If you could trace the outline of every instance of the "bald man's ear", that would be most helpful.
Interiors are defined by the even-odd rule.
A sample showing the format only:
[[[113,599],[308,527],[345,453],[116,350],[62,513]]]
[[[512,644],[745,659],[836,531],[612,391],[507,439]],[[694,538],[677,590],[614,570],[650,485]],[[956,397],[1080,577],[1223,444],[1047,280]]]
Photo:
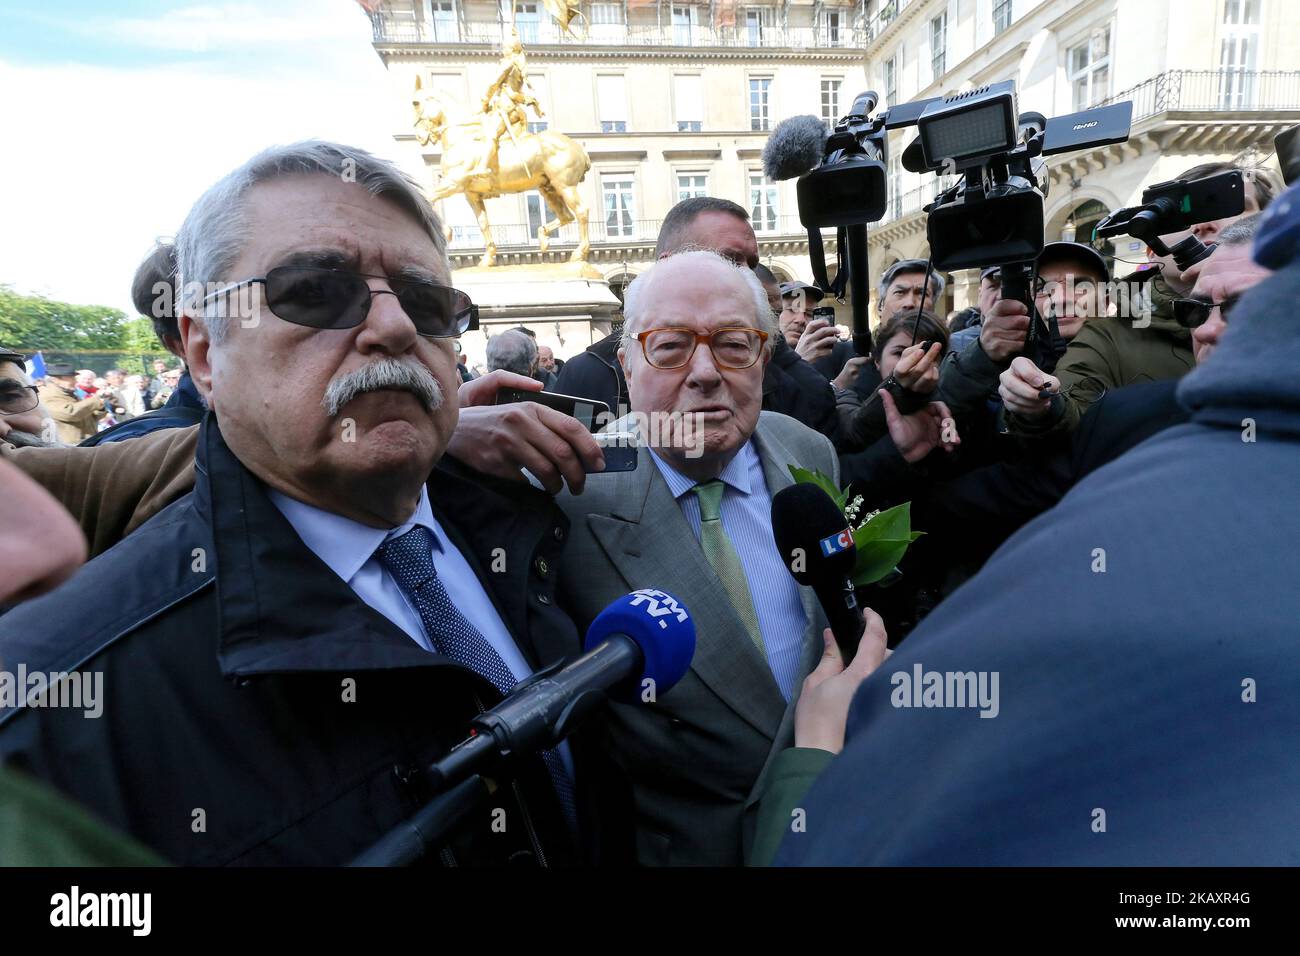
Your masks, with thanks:
[[[178,325],[182,354],[196,388],[211,408],[211,368],[209,352],[211,343],[208,330],[205,323],[195,319],[191,313],[183,312],[178,318]]]

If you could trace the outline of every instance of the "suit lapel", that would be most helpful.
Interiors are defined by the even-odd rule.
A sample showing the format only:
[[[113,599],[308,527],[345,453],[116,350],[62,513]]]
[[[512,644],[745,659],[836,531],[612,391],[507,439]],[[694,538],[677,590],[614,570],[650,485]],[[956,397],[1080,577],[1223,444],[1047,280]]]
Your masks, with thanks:
[[[739,618],[727,600],[713,568],[707,562],[690,527],[647,450],[642,449],[637,470],[623,477],[611,490],[611,515],[589,514],[585,517],[591,532],[629,589],[656,587],[675,595],[688,610],[696,627],[696,649],[691,668],[704,683],[739,716],[769,738],[775,739],[787,706],[767,664],[747,636]]]

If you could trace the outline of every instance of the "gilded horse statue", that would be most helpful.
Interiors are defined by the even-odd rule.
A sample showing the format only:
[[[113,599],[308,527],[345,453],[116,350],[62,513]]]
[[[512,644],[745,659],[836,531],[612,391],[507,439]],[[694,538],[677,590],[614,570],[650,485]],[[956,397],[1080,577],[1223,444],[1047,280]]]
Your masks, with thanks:
[[[485,199],[537,189],[556,217],[538,228],[537,236],[541,250],[546,252],[550,235],[568,223],[577,221],[579,240],[569,259],[573,262],[585,262],[589,251],[588,213],[577,188],[592,165],[584,148],[566,135],[549,130],[529,134],[522,104],[510,101],[508,88],[481,112],[468,114],[458,110],[441,95],[426,93],[418,76],[413,100],[417,138],[422,146],[435,142],[441,146],[440,181],[429,197],[433,202],[462,192],[476,216],[486,247],[479,266],[495,265],[496,249],[485,207]]]

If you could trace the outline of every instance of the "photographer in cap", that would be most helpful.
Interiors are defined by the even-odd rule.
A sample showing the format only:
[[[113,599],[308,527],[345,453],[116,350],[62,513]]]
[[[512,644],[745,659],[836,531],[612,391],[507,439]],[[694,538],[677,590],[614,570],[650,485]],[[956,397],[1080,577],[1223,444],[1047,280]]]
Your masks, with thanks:
[[[960,335],[966,346],[954,345],[943,363],[938,391],[966,432],[988,433],[996,427],[989,402],[996,402],[1001,374],[1015,361],[1032,365],[1027,358],[1016,358],[1023,348],[1031,320],[1023,303],[1013,299],[995,298],[991,287],[980,291],[991,303],[977,331],[968,330]],[[1110,276],[1104,258],[1089,246],[1071,242],[1046,243],[1035,264],[1037,279],[1035,306],[1041,316],[1055,318],[1058,342],[1053,344],[1056,349],[1073,339],[1087,322],[1104,315],[1107,307],[1106,286]]]
[[[1045,398],[1006,416],[1008,431],[1025,438],[1075,429],[1087,408],[1109,389],[1136,382],[1179,378],[1194,366],[1191,335],[1173,316],[1173,300],[1188,293],[1192,287],[1191,271],[1182,274],[1168,257],[1150,257],[1159,269],[1152,271],[1140,295],[1125,297],[1117,303],[1120,314],[1089,323],[1085,330],[1073,341],[1055,369],[1040,369],[1027,359],[1018,359],[1009,370],[1026,387],[1044,383]],[[1229,226],[1243,218],[1267,207],[1277,190],[1268,170],[1247,170],[1243,214],[1192,226],[1189,232],[1212,246]],[[1207,164],[1188,170],[1177,178],[1193,180],[1231,170],[1233,164]],[[1184,234],[1161,236],[1166,244],[1178,241]]]
[[[990,266],[981,270],[976,305],[961,311],[951,321],[949,327],[950,334],[949,347],[951,351],[959,351],[963,349],[978,337],[984,320],[991,312],[1000,295],[1001,283],[1001,271],[999,266]]]
[[[880,382],[879,376],[870,372],[870,358],[857,356],[852,342],[844,337],[846,332],[831,319],[814,317],[816,305],[824,299],[825,293],[816,286],[800,281],[790,281],[780,285],[782,309],[780,319],[781,330],[787,344],[834,385],[838,401],[842,391],[852,389],[861,399],[871,396]]]

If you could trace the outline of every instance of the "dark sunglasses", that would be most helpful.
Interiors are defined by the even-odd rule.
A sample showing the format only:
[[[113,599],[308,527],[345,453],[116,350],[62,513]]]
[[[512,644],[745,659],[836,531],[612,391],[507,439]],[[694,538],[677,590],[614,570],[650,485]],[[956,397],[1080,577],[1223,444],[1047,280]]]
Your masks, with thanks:
[[[424,280],[362,274],[317,267],[284,266],[271,269],[265,277],[246,279],[211,294],[204,299],[204,303],[242,287],[259,283],[264,286],[266,305],[273,314],[290,323],[321,330],[348,329],[360,326],[367,317],[374,295],[394,294],[420,335],[435,338],[455,337],[478,327],[479,311],[464,292]],[[365,281],[370,278],[386,279],[389,289],[371,289]]]
[[[10,383],[0,384],[0,414],[17,414],[33,410],[38,406],[40,401],[37,387]]]
[[[1173,300],[1173,315],[1176,322],[1184,328],[1193,329],[1203,325],[1209,318],[1210,312],[1217,307],[1224,322],[1228,321],[1230,313],[1238,300],[1238,296],[1233,295],[1218,303],[1204,299],[1192,298],[1179,298]]]

